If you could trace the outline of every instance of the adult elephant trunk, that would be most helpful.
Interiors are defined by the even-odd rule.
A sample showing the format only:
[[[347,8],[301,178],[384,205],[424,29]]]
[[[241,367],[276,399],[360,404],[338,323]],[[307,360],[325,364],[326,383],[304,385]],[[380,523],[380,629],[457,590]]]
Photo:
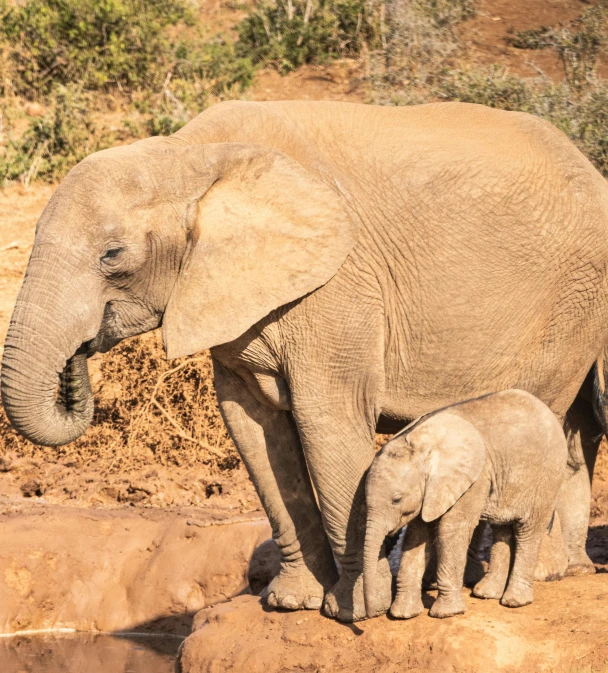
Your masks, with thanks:
[[[101,320],[96,315],[99,311],[95,305],[93,287],[74,271],[78,268],[72,252],[52,249],[58,246],[43,245],[34,248],[26,276],[15,307],[5,344],[2,366],[1,392],[3,405],[11,423],[25,437],[36,444],[55,446],[66,444],[76,439],[86,430],[92,419],[94,406],[83,343],[96,334]]]
[[[388,531],[385,523],[381,519],[376,519],[372,516],[368,516],[368,522],[365,539],[364,552],[364,596],[366,612],[368,619],[377,616],[377,610],[376,601],[378,593],[378,585],[377,580],[379,556]]]

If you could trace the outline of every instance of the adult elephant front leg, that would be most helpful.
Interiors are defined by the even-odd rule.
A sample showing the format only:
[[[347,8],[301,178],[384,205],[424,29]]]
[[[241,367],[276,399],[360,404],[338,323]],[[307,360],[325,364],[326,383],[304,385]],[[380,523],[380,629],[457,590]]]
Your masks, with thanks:
[[[300,399],[294,403],[294,414],[315,488],[318,493],[326,531],[335,555],[340,565],[340,579],[325,598],[324,613],[347,623],[366,618],[363,585],[363,552],[365,536],[365,475],[374,454],[375,423],[372,410],[367,417],[356,404],[350,405],[345,401],[352,398],[352,390],[362,389],[355,381],[351,388],[326,398],[319,390],[312,401],[305,403]],[[383,555],[378,565],[376,606],[378,615],[387,612],[391,602],[391,574],[387,559]]]
[[[337,581],[337,571],[314,495],[297,432],[289,412],[272,410],[259,403],[235,373],[214,360],[215,385],[223,418],[246,466],[271,524],[274,539],[280,549],[282,558],[280,574],[269,585],[267,597],[270,606],[291,609],[320,609],[325,592]]]

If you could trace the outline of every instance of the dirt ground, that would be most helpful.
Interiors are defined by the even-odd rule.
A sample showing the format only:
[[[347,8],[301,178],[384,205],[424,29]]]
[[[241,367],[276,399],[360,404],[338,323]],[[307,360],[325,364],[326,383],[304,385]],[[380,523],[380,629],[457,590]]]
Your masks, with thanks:
[[[13,433],[0,408],[0,523],[3,541],[0,556],[0,631],[53,627],[82,618],[81,628],[113,629],[145,624],[171,631],[177,622],[158,624],[159,615],[189,614],[210,603],[211,592],[200,594],[200,586],[222,575],[216,567],[232,564],[234,550],[243,550],[231,572],[233,584],[223,590],[224,597],[245,591],[249,555],[268,532],[228,537],[228,543],[204,539],[209,521],[261,519],[260,503],[218,415],[207,353],[192,360],[166,364],[157,334],[125,343],[106,356],[94,358],[89,364],[98,407],[93,428],[81,440],[61,449],[40,449],[29,444]],[[288,614],[264,611],[257,598],[245,596],[199,616],[198,629],[182,653],[183,673],[226,670],[391,672],[405,669],[415,671],[482,671],[491,659],[496,670],[608,671],[608,582],[608,446],[603,443],[595,472],[588,549],[600,572],[595,576],[538,586],[534,605],[515,611],[467,598],[468,616],[440,623],[423,616],[407,624],[384,618],[359,626],[340,626],[314,613]],[[515,50],[504,41],[509,31],[569,22],[590,4],[581,0],[481,0],[478,15],[459,28],[479,63],[496,63],[524,76],[562,77],[561,64],[549,51]],[[55,188],[39,183],[26,188],[17,184],[0,191],[0,344],[3,340],[32,245],[36,221]],[[325,99],[365,102],[358,63],[346,60],[329,66],[307,66],[282,78],[271,69],[258,74],[250,96],[256,100]],[[74,600],[58,620],[53,616],[59,601],[82,577],[85,560],[97,575],[81,606]],[[239,11],[225,13],[224,3],[213,0],[206,5],[216,25],[229,25]],[[111,574],[119,577],[112,590],[121,600],[101,607]],[[151,597],[132,593],[145,571]],[[263,573],[274,567],[272,548],[260,560]],[[157,540],[169,545],[166,558],[159,562]],[[191,531],[202,532],[194,546]],[[267,579],[263,577],[254,585],[259,589]],[[4,541],[15,538],[15,548]],[[178,627],[188,630],[188,619]],[[53,582],[44,586],[51,571]],[[88,547],[78,547],[86,537]]]
[[[257,597],[245,596],[204,611],[195,618],[195,631],[181,647],[178,669],[181,673],[213,673],[221,671],[246,671],[272,673],[299,671],[310,673],[399,673],[403,671],[414,673],[480,673],[488,671],[507,673],[605,673],[608,669],[608,613],[605,608],[608,597],[608,587],[605,574],[579,578],[566,578],[561,583],[535,584],[535,601],[529,606],[513,610],[500,606],[497,601],[480,601],[464,593],[467,613],[445,620],[431,619],[426,613],[407,621],[382,617],[349,626],[325,619],[317,612],[283,613],[268,610]],[[423,599],[427,609],[432,604],[436,592],[428,592]]]

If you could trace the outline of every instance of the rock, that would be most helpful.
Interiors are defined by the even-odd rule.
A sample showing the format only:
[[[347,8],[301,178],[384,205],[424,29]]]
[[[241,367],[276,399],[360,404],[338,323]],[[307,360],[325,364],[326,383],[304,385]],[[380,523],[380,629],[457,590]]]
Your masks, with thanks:
[[[34,507],[27,512],[5,513],[0,518],[0,634],[39,629],[69,629],[97,631],[152,630],[186,635],[190,631],[192,616],[199,610],[249,590],[248,583],[249,562],[255,549],[271,535],[268,522],[260,517],[252,521],[211,520],[204,512],[197,513],[198,526],[188,525],[186,516],[177,511],[170,512],[146,509],[91,510],[63,507]]]
[[[384,617],[348,625],[329,620],[316,611],[278,612],[265,607],[259,597],[244,596],[207,610],[194,620],[198,628],[184,643],[180,651],[177,669],[181,673],[213,673],[221,671],[245,671],[265,673],[287,673],[293,671],[309,671],[317,673],[395,673],[407,670],[411,673],[479,673],[483,671],[530,673],[545,671],[560,673],[605,671],[608,658],[608,583],[606,577],[600,574],[535,585],[535,600],[531,605],[517,609],[503,608],[498,602],[475,599],[465,589],[466,615],[444,620],[430,618],[426,612],[414,619],[406,621]],[[428,609],[434,598],[427,593],[424,603]]]

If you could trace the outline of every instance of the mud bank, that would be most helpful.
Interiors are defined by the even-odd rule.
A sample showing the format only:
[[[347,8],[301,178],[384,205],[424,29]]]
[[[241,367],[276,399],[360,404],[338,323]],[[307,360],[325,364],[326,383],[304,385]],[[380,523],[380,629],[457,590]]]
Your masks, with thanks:
[[[384,617],[351,625],[340,624],[312,611],[294,613],[270,611],[255,596],[242,596],[222,605],[202,611],[195,619],[195,632],[183,643],[177,669],[183,673],[214,673],[220,671],[244,671],[270,673],[287,673],[295,670],[318,673],[401,673],[406,670],[415,673],[479,673],[483,671],[534,673],[545,671],[555,673],[598,673],[608,671],[608,575],[602,573],[592,576],[566,578],[560,582],[535,584],[535,600],[532,605],[514,610],[502,607],[495,601],[481,601],[466,594],[467,614],[446,620],[431,619],[426,613],[408,622]],[[427,609],[432,603],[435,595],[431,591],[425,599]]]
[[[190,632],[192,616],[201,609],[248,591],[251,559],[254,585],[262,587],[274,571],[272,550],[265,544],[262,561],[257,562],[253,551],[270,536],[270,527],[261,513],[232,519],[227,511],[203,512],[195,510],[163,511],[148,509],[91,510],[41,506],[27,511],[3,512],[0,518],[0,634],[13,634],[20,631],[73,629],[79,631],[150,631],[186,635]]]

